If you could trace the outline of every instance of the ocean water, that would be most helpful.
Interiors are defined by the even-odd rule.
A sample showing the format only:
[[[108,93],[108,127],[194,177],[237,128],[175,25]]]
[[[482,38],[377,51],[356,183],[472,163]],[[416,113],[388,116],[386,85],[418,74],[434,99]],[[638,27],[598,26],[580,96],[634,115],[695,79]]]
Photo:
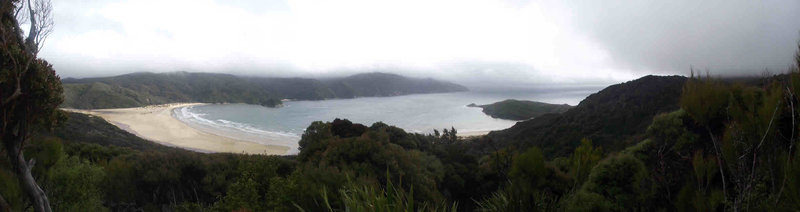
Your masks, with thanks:
[[[496,119],[482,113],[481,108],[467,107],[469,103],[487,104],[508,99],[530,100],[551,103],[576,105],[589,94],[596,92],[599,88],[561,89],[506,91],[478,91],[432,94],[422,94],[388,97],[369,97],[350,99],[340,99],[316,101],[292,101],[284,102],[284,106],[279,108],[269,108],[256,105],[238,104],[215,104],[178,108],[173,111],[176,118],[193,127],[209,133],[260,143],[292,147],[291,153],[296,153],[297,143],[306,128],[314,121],[323,121],[328,122],[338,118],[348,119],[353,122],[369,126],[376,122],[382,122],[402,128],[408,132],[425,133],[432,133],[434,129],[440,130],[453,127],[460,133],[469,132],[479,132],[504,129],[514,125],[515,121]]]

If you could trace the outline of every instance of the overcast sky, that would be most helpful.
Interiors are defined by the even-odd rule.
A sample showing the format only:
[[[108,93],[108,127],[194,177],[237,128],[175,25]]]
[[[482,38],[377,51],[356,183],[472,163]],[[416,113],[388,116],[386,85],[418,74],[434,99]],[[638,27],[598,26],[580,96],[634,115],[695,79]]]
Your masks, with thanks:
[[[415,76],[428,76],[465,83],[485,82],[490,84],[529,85],[560,83],[617,83],[649,74],[688,74],[690,66],[717,74],[743,74],[758,75],[766,69],[779,73],[789,68],[800,34],[800,0],[753,1],[577,1],[475,0],[235,0],[53,0],[56,29],[46,42],[41,55],[52,63],[62,77],[107,76],[140,71],[163,72],[172,71],[220,72],[244,75],[283,76],[333,76],[369,71],[391,72]]]

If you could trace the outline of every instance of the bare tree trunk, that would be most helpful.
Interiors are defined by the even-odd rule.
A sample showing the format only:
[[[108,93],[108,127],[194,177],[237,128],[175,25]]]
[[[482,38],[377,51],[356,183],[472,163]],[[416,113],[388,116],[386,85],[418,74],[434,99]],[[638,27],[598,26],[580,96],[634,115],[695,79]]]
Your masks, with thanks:
[[[21,146],[24,136],[16,136],[20,140],[17,142],[5,142],[8,157],[10,162],[13,166],[15,173],[16,173],[24,191],[31,198],[34,211],[39,212],[51,212],[50,204],[45,192],[42,190],[36,182],[31,173],[31,169],[34,161],[32,159],[30,163],[25,161]]]
[[[46,194],[36,182],[30,171],[35,161],[26,162],[22,150],[30,132],[32,121],[37,119],[36,113],[48,112],[48,109],[40,109],[31,110],[32,103],[28,103],[32,91],[23,91],[24,80],[33,61],[37,58],[37,54],[43,40],[52,28],[52,7],[49,0],[39,0],[35,1],[27,0],[27,4],[22,3],[26,0],[14,1],[0,0],[0,18],[2,22],[0,26],[0,39],[4,53],[10,62],[3,62],[4,66],[10,65],[14,67],[4,67],[4,72],[10,72],[3,83],[16,83],[14,93],[3,97],[0,107],[2,109],[0,131],[0,140],[5,148],[6,154],[23,189],[30,199],[34,211],[41,212],[51,212],[50,204]],[[30,22],[29,38],[21,39],[21,30],[16,15],[23,10],[23,5],[27,5]],[[18,58],[27,58],[26,63],[21,63],[9,49],[18,44],[24,54]],[[0,203],[0,207],[7,206]],[[2,203],[7,203],[3,199]]]

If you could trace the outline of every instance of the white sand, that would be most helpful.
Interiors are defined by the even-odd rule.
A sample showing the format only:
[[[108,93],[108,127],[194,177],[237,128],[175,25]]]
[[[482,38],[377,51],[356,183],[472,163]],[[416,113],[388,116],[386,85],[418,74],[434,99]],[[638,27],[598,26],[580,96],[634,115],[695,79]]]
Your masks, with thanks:
[[[470,132],[457,132],[457,136],[463,138],[476,137],[486,135],[492,131],[472,131]]]
[[[202,103],[177,103],[133,108],[87,110],[65,109],[64,110],[83,113],[98,116],[117,126],[138,136],[143,138],[170,146],[174,146],[196,151],[205,152],[221,152],[257,154],[282,155],[288,153],[289,147],[273,145],[265,145],[251,142],[240,139],[236,139],[203,132],[189,126],[172,116],[172,110],[176,108],[197,105],[202,105]]]

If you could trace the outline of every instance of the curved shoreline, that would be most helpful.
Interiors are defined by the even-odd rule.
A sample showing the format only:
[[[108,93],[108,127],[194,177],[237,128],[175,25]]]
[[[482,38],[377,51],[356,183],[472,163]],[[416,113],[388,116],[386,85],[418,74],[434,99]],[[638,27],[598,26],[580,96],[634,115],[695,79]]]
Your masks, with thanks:
[[[193,151],[204,152],[220,152],[254,154],[283,155],[287,154],[291,148],[283,146],[259,144],[242,139],[231,138],[210,133],[194,128],[179,120],[172,115],[173,109],[190,106],[202,105],[205,103],[175,103],[171,104],[157,105],[133,108],[107,109],[84,110],[70,109],[64,109],[64,110],[92,115],[100,117],[124,130],[143,138],[165,145],[178,147]]]
[[[292,135],[284,135],[279,132],[275,134],[270,134],[275,132],[254,128],[244,123],[238,123],[220,119],[210,120],[194,113],[190,111],[194,106],[202,106],[207,104],[201,105],[192,105],[179,107],[172,109],[172,117],[199,131],[215,135],[265,145],[282,146],[290,148],[284,155],[291,155],[299,153],[299,143],[300,137]],[[220,121],[228,122],[219,125]],[[228,123],[234,123],[239,125],[231,125]],[[222,105],[228,104],[224,102]],[[253,133],[253,130],[258,131]]]

